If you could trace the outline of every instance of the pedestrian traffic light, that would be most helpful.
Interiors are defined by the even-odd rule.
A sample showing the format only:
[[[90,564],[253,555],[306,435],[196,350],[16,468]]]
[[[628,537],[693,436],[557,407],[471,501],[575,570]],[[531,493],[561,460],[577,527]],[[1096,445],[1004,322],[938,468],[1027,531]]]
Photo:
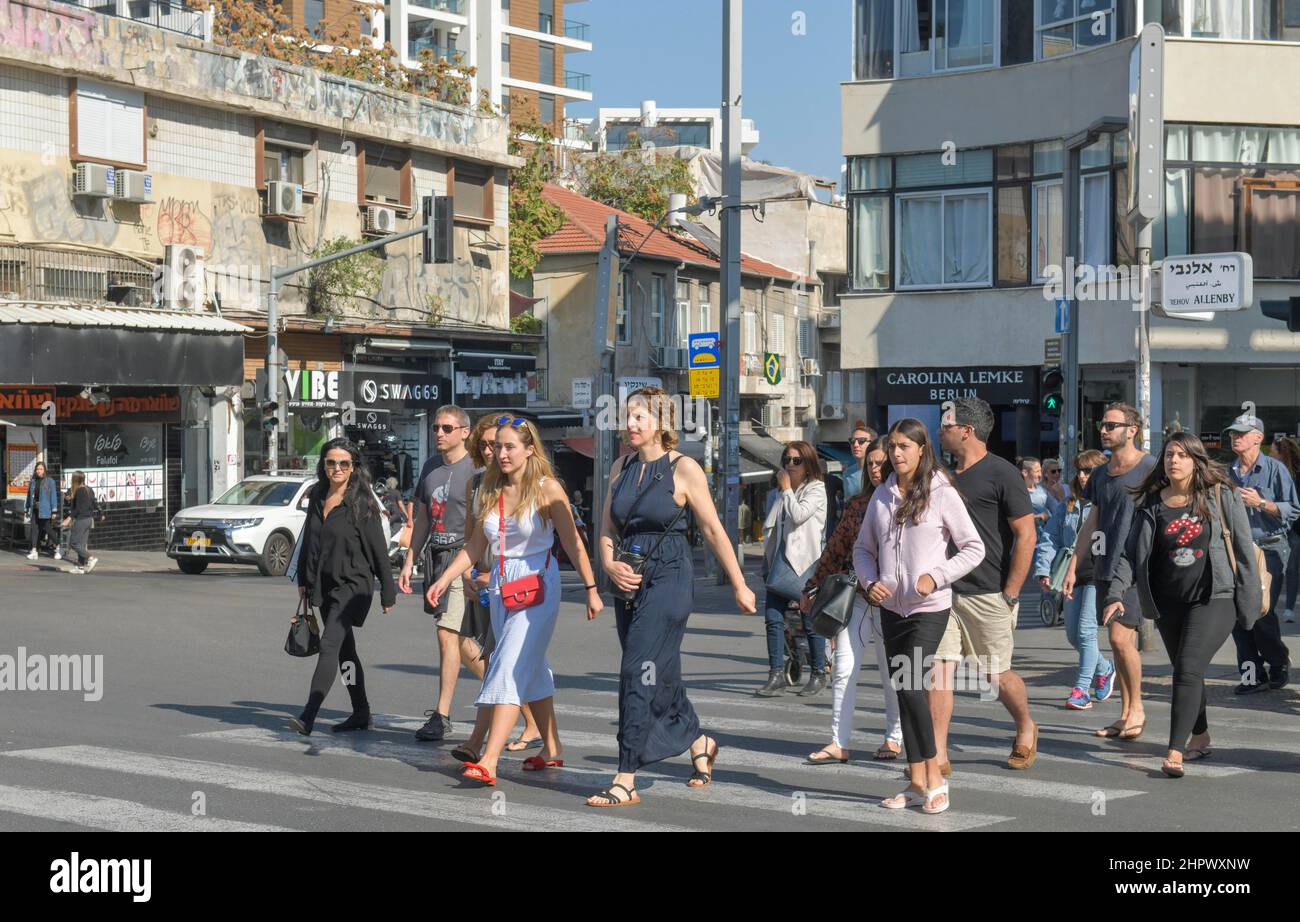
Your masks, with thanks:
[[[1059,417],[1062,411],[1063,397],[1064,376],[1060,366],[1050,366],[1043,369],[1040,382],[1041,406],[1044,415],[1052,417]]]
[[[1262,313],[1269,318],[1285,321],[1289,332],[1295,333],[1300,332],[1300,297],[1293,296],[1288,300],[1260,301]]]
[[[449,196],[425,196],[422,200],[422,216],[425,227],[425,234],[423,238],[423,261],[426,265],[435,264],[447,264],[454,261],[453,233],[453,199]]]
[[[278,424],[277,414],[279,407],[278,402],[269,401],[264,403],[261,408],[262,412],[262,422],[263,428],[269,432],[275,429]]]

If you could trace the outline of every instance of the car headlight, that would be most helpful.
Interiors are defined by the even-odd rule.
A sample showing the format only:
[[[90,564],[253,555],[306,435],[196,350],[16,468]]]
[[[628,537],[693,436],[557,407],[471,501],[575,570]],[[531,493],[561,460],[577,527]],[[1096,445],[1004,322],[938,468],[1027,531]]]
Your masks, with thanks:
[[[261,524],[264,518],[257,518],[228,520],[225,525],[233,530],[255,527]]]

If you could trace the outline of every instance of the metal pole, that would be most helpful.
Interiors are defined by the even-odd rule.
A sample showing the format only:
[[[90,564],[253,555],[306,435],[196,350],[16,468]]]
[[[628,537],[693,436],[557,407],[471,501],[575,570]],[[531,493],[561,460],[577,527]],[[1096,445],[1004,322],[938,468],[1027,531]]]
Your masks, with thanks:
[[[594,389],[599,398],[615,397],[613,375],[615,354],[609,344],[609,303],[611,292],[615,289],[618,270],[618,222],[616,216],[610,214],[607,218],[604,243],[598,261],[597,291],[594,315],[593,345],[598,361],[597,378]],[[595,415],[594,454],[592,525],[593,555],[599,547],[603,528],[603,513],[609,488],[608,477],[614,458],[614,431],[610,426],[610,417],[598,411]],[[608,588],[608,578],[603,569],[597,566],[597,584],[603,589]],[[617,414],[613,422],[617,426]]]
[[[1150,324],[1151,302],[1151,261],[1152,231],[1151,222],[1146,222],[1138,229],[1136,245],[1141,289],[1141,299],[1138,324],[1138,358],[1136,372],[1137,407],[1141,418],[1141,449],[1151,451],[1151,415],[1152,411],[1151,390]]]
[[[268,405],[278,403],[279,388],[278,337],[278,302],[280,282],[280,276],[272,269],[268,295],[268,331],[266,360],[265,360],[267,387],[266,400]],[[278,473],[278,425],[267,430],[263,421],[263,431],[267,438],[266,461],[269,473],[274,474]]]
[[[1074,296],[1074,268],[1079,252],[1080,147],[1072,144],[1067,151],[1064,198],[1065,202],[1065,219],[1063,279],[1070,327],[1063,335],[1063,410],[1058,422],[1063,475],[1066,480],[1072,476],[1073,462],[1078,450],[1078,439],[1082,422],[1080,391],[1079,342],[1082,328],[1079,303]]]
[[[741,289],[740,255],[742,50],[742,20],[743,0],[725,0],[723,16],[723,185],[723,206],[721,216],[721,246],[722,252],[721,301],[725,323],[722,333],[721,420],[722,447],[721,458],[720,515],[730,543],[738,553],[739,460],[740,403],[739,388]]]

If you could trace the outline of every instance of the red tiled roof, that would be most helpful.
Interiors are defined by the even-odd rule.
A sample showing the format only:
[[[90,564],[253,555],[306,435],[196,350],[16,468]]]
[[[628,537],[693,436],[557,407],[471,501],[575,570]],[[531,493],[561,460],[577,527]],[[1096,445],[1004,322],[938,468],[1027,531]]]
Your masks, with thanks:
[[[557,232],[541,240],[538,246],[543,255],[554,255],[598,252],[603,244],[606,219],[610,214],[618,216],[620,254],[629,255],[639,248],[642,255],[678,261],[720,269],[720,263],[708,248],[694,239],[656,230],[653,225],[638,216],[612,207],[555,185],[546,185],[542,195],[564,212],[565,222]],[[799,274],[747,255],[742,255],[742,273],[794,281],[802,278]]]

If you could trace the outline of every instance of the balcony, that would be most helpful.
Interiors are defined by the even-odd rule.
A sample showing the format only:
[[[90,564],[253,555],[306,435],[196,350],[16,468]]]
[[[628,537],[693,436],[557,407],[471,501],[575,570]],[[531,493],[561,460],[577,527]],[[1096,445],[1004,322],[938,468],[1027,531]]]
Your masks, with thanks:
[[[207,40],[211,38],[207,25],[207,17],[203,11],[188,8],[183,0],[59,0],[57,1],[108,16],[136,21],[180,34]]]
[[[564,33],[565,37],[585,42],[590,42],[590,26],[586,23],[566,18],[564,25]]]
[[[409,0],[413,6],[438,12],[442,12],[457,15],[464,15],[464,0]]]
[[[587,93],[591,93],[591,82],[590,75],[578,72],[566,71],[564,87],[568,89]]]
[[[418,61],[422,51],[427,50],[432,51],[434,58],[456,63],[455,59],[458,54],[463,58],[463,52],[455,46],[447,45],[438,45],[428,38],[420,37],[408,39],[408,54],[411,59]]]

